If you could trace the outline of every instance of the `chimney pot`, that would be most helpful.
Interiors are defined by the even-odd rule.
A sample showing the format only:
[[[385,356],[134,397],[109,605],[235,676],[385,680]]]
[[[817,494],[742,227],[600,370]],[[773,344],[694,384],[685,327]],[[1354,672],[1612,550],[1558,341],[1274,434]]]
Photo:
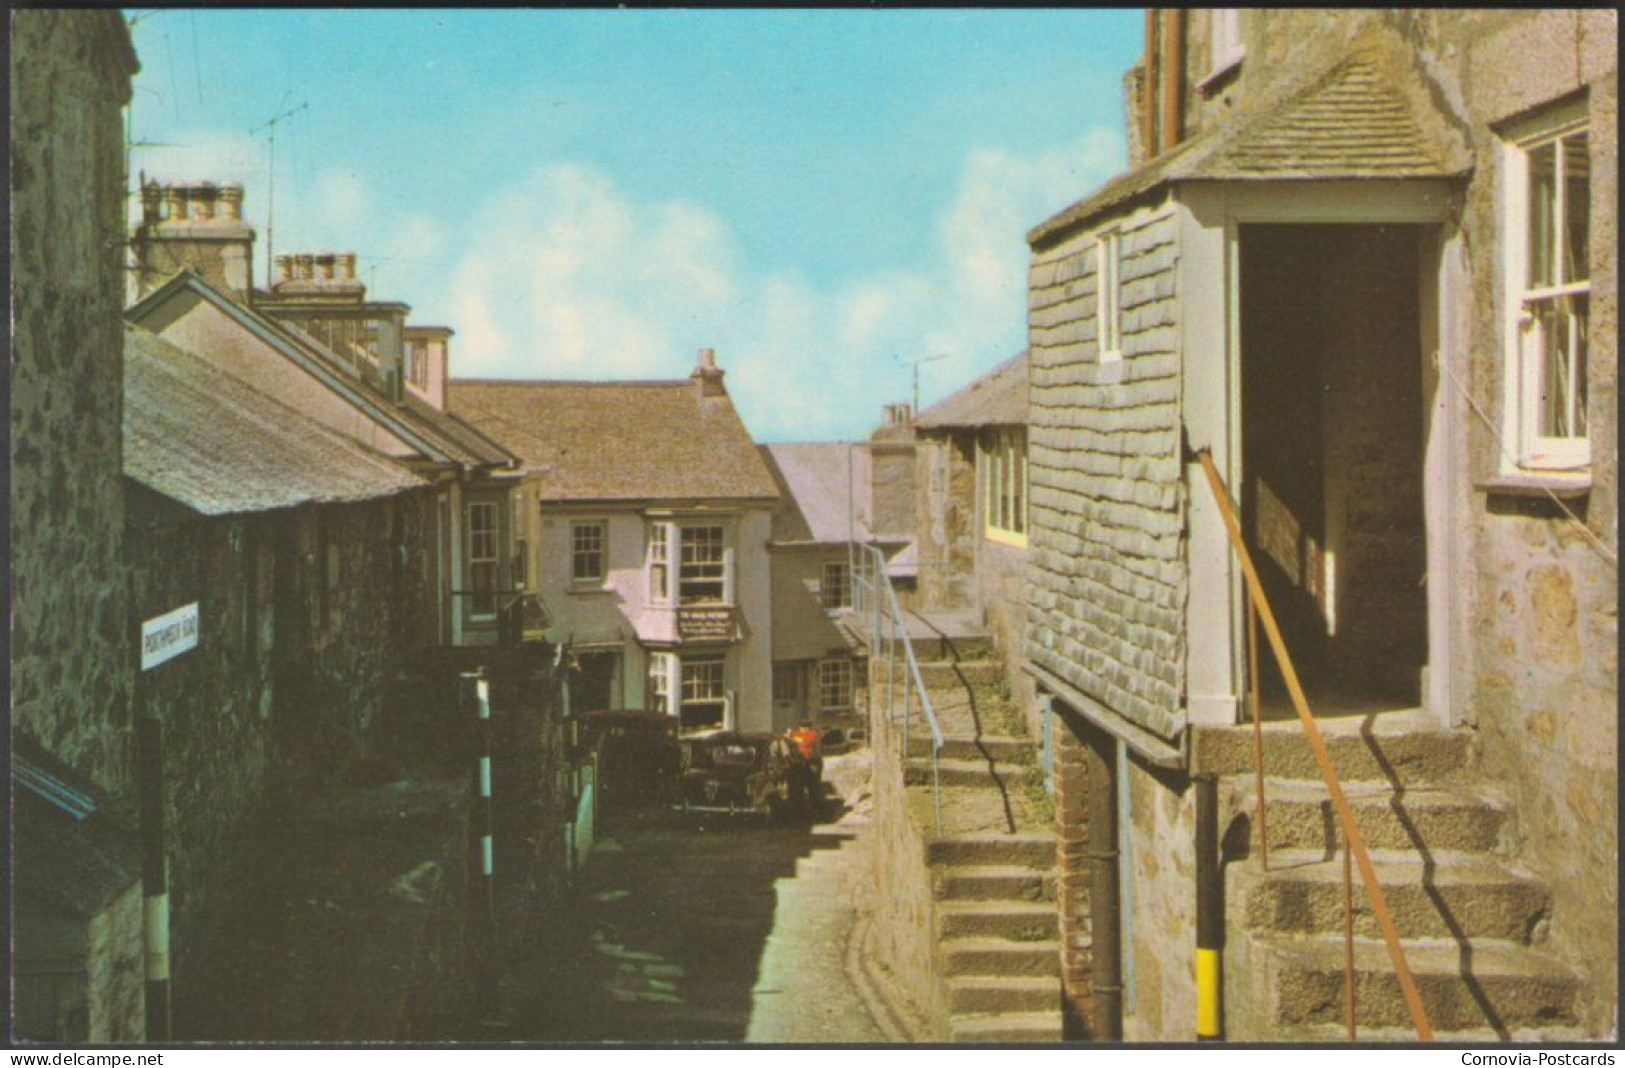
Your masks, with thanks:
[[[334,279],[335,273],[335,254],[330,252],[323,252],[315,256],[315,264],[319,269],[321,281],[330,281]]]
[[[165,218],[169,221],[181,221],[188,218],[188,192],[185,187],[175,184],[165,185],[163,192],[163,198],[165,209]]]
[[[192,187],[191,194],[191,199],[193,207],[193,218],[202,221],[212,221],[215,215],[215,202],[217,194],[217,188],[213,183],[203,182]]]
[[[220,213],[223,219],[236,221],[242,219],[242,207],[244,192],[242,184],[238,183],[229,183],[222,186],[219,191]]]
[[[315,275],[314,268],[314,257],[308,253],[303,253],[295,255],[296,277],[300,280],[313,280]]]
[[[715,370],[717,366],[715,358],[715,350],[712,348],[701,348],[698,352],[698,367],[705,370]]]
[[[356,275],[357,254],[352,251],[338,254],[336,258],[340,278],[347,281],[354,280]]]
[[[293,258],[290,254],[278,254],[276,258],[279,282],[291,281],[294,273]]]

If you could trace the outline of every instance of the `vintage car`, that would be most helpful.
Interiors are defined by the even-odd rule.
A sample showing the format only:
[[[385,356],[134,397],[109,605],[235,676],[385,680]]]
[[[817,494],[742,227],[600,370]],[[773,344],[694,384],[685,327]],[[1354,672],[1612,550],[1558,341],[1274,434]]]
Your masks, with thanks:
[[[586,759],[591,753],[597,752],[600,795],[606,807],[666,801],[677,785],[679,762],[676,719],[664,713],[639,710],[594,710],[570,717],[568,729],[574,763]]]
[[[787,774],[793,762],[785,739],[774,734],[716,730],[681,737],[679,805],[686,810],[752,811],[773,814],[780,812],[789,796],[790,786]]]

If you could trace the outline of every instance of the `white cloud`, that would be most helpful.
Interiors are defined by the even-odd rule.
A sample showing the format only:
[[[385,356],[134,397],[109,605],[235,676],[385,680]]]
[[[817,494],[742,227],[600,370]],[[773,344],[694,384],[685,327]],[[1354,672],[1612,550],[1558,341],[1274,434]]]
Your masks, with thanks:
[[[769,439],[858,435],[878,421],[880,404],[906,397],[910,378],[900,359],[943,354],[923,375],[925,400],[943,395],[1023,347],[1025,335],[1026,229],[1118,170],[1123,152],[1119,136],[1099,129],[1064,147],[1030,157],[990,147],[965,158],[955,194],[936,221],[937,250],[931,261],[823,286],[775,264],[752,270],[727,222],[703,205],[685,202],[639,203],[600,170],[574,162],[541,168],[476,208],[452,283],[451,322],[460,331],[454,358],[457,374],[565,378],[680,377],[690,371],[696,347],[715,346],[742,414],[757,435]]]

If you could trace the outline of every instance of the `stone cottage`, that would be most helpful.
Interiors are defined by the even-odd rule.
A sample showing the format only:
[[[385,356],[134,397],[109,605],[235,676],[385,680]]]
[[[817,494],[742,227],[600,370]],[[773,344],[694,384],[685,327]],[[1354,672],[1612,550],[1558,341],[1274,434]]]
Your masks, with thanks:
[[[772,725],[772,596],[768,549],[778,490],[729,397],[712,351],[706,349],[689,379],[631,382],[451,379],[450,410],[483,432],[504,441],[522,457],[523,480],[509,518],[517,530],[519,589],[540,593],[550,617],[547,641],[569,645],[580,667],[571,700],[577,709],[644,708],[679,716],[684,731],[711,729],[769,730]]]
[[[1007,677],[1024,687],[1020,703],[1026,709],[1031,688],[1019,667],[1025,654],[1027,557],[1029,544],[1028,397],[1028,357],[1024,351],[989,371],[918,415],[915,491],[918,537],[918,606],[923,612],[968,611],[975,615],[1005,661]]]
[[[1222,1031],[1236,1039],[1335,1039],[1343,1035],[1339,834],[1322,822],[1326,794],[1269,645],[1249,642],[1252,595],[1203,460],[1210,457],[1360,825],[1433,1031],[1478,1038],[1610,1036],[1617,1020],[1616,15],[1605,11],[1270,11],[1149,11],[1145,60],[1127,77],[1131,169],[1029,232],[1031,393],[1028,670],[1061,715],[1061,834],[1103,855],[1086,905],[1062,915],[1074,936],[1091,920],[1094,945],[1122,949],[1068,970],[1068,996],[1089,1010],[1095,1035],[1187,1040],[1198,1032],[1197,874],[1219,845],[1197,839],[1199,780],[1217,778],[1224,865],[1222,970],[1207,956],[1203,985],[1222,977]],[[1361,1039],[1417,1034],[1387,946],[1358,888],[1355,955]],[[1260,710],[1265,806],[1259,810],[1249,715]],[[1086,872],[1081,848],[1063,855],[1062,882]],[[1270,850],[1296,859],[1267,867],[1256,827],[1265,819]]]
[[[436,603],[415,640],[426,649],[494,644],[501,614],[513,604],[511,492],[517,481],[514,455],[435,403],[431,393],[411,387],[402,369],[406,306],[369,302],[353,274],[353,256],[331,277],[256,290],[235,265],[252,261],[221,250],[252,247],[252,233],[239,235],[240,202],[222,213],[213,187],[173,185],[165,188],[163,215],[149,215],[136,231],[136,249],[185,264],[131,306],[126,318],[180,347],[214,361],[264,393],[295,406],[329,428],[404,464],[437,485],[435,505],[423,517]],[[334,347],[306,330],[318,328]],[[199,220],[197,204],[213,204]],[[442,375],[445,338],[440,336]]]

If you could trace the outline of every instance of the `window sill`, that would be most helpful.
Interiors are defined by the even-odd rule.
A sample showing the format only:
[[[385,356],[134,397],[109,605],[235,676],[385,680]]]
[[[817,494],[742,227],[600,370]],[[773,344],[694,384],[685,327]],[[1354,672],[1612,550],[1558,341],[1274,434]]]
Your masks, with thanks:
[[[1211,72],[1197,84],[1198,91],[1205,97],[1210,97],[1226,85],[1233,74],[1239,70],[1245,55],[1245,50],[1239,50],[1217,62]]]
[[[612,588],[599,582],[580,581],[582,582],[574,582],[568,587],[567,592],[572,595],[579,595],[588,596],[600,594],[606,594],[615,592]]]
[[[991,542],[1015,548],[1025,549],[1029,547],[1029,539],[1027,535],[1003,530],[996,528],[989,527],[984,529],[984,538]]]
[[[1578,498],[1588,495],[1592,487],[1592,478],[1589,470],[1568,473],[1524,471],[1499,473],[1476,483],[1478,488],[1492,495],[1531,496],[1543,497],[1549,493],[1560,498]]]

